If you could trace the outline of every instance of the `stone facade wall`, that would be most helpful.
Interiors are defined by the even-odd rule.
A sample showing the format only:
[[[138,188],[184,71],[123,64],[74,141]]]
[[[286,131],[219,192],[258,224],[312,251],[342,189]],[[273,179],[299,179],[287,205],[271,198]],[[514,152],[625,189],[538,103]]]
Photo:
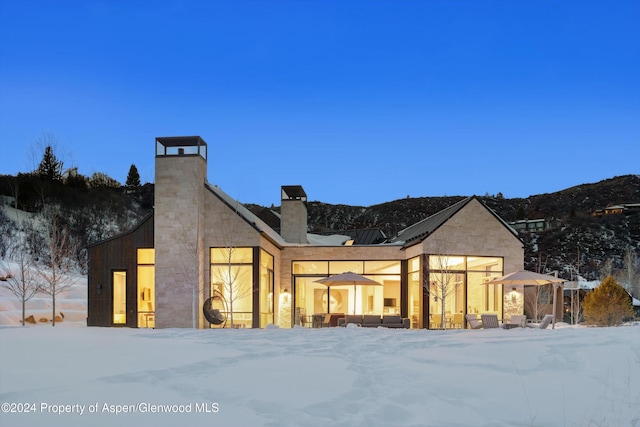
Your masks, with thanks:
[[[307,215],[308,215],[306,206],[304,202],[300,200],[281,200],[281,235],[288,243],[307,243]]]
[[[474,199],[438,229],[422,243],[422,253],[433,254],[470,255],[503,257],[505,273],[524,269],[524,244],[497,219],[478,201]]]
[[[478,201],[474,199],[422,243],[422,251],[427,254],[469,255],[502,257],[504,274],[522,270],[524,266],[524,250],[523,243],[498,220]],[[524,314],[524,286],[516,286],[515,292],[505,290],[504,295],[503,307],[504,317],[508,318],[513,314]]]
[[[204,182],[206,175],[206,160],[196,155],[176,156],[156,156],[154,228],[156,299],[156,328],[194,327],[194,310],[199,313],[203,302],[203,235],[202,231],[204,195]],[[197,313],[196,327],[203,326]],[[197,298],[195,308],[193,302],[194,286]]]

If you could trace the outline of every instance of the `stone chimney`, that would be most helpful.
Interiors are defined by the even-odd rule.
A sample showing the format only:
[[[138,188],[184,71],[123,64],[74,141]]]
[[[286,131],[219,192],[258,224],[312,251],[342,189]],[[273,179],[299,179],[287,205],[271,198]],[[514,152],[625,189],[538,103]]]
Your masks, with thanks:
[[[307,238],[307,196],[302,187],[298,185],[294,186],[281,186],[281,235],[288,243],[299,243],[304,244],[308,243]]]
[[[197,289],[197,307],[201,309],[208,285],[203,278],[204,264],[202,255],[204,251],[203,227],[204,221],[204,185],[207,174],[207,144],[198,136],[156,138],[154,219],[155,272],[155,294],[156,328],[175,327],[202,328],[204,323],[200,310],[192,310],[194,289]],[[197,247],[197,259],[189,249]]]

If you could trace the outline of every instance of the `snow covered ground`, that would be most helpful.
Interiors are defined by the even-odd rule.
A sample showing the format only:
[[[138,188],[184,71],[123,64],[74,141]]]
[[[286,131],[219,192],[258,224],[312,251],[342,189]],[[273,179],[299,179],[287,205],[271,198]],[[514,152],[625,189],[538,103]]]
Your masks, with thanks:
[[[1,426],[132,426],[136,425],[319,426],[640,426],[640,325],[611,328],[580,328],[453,331],[395,330],[359,328],[232,330],[147,330],[52,326],[0,327],[0,401],[4,404],[0,419]]]
[[[609,426],[640,427],[640,325],[611,328],[573,327],[560,323],[555,330],[523,329],[427,331],[358,328],[229,330],[86,328],[86,281],[80,277],[75,287],[61,296],[57,304],[66,319],[52,328],[48,322],[20,327],[19,303],[6,289],[0,291],[0,426],[173,426],[177,425],[262,426]],[[27,314],[51,318],[50,297],[42,296],[29,302]]]

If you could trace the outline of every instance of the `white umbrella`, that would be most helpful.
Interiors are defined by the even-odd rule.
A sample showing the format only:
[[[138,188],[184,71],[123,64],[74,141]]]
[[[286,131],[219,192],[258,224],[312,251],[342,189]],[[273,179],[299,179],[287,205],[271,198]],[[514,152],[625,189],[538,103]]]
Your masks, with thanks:
[[[507,274],[507,275],[489,280],[486,284],[518,285],[534,285],[539,286],[544,285],[553,284],[553,319],[552,328],[555,328],[556,304],[557,285],[560,283],[566,282],[567,280],[552,276],[523,270]]]
[[[357,286],[383,286],[380,283],[353,272],[345,272],[340,274],[334,275],[314,281],[323,284],[328,287],[337,286],[347,286],[354,285],[354,310],[353,314],[355,314],[356,306],[355,292]]]

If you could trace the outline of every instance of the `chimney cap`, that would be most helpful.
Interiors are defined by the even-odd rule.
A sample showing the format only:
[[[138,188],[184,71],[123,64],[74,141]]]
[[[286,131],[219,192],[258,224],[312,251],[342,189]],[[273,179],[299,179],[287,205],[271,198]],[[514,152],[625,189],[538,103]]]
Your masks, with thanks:
[[[298,200],[307,201],[307,196],[303,188],[299,185],[286,185],[281,187],[281,200]]]

